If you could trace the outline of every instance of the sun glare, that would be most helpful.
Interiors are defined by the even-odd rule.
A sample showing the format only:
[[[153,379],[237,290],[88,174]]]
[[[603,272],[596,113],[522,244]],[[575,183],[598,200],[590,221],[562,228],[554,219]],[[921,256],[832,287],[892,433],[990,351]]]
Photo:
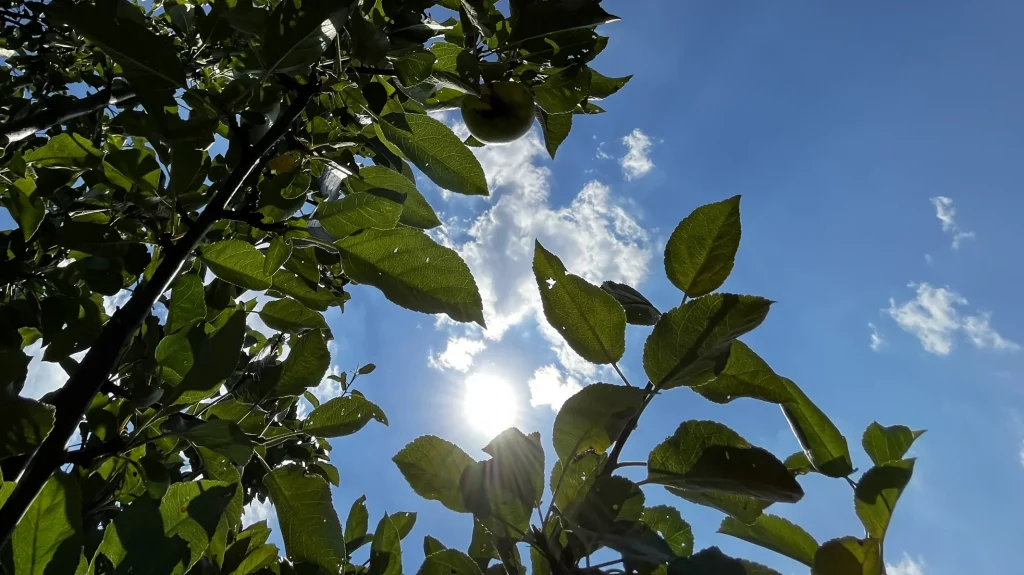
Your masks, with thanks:
[[[482,373],[473,373],[465,381],[464,413],[469,424],[474,428],[490,436],[494,436],[508,428],[514,425],[518,410],[518,399],[512,387],[504,380],[492,374]]]

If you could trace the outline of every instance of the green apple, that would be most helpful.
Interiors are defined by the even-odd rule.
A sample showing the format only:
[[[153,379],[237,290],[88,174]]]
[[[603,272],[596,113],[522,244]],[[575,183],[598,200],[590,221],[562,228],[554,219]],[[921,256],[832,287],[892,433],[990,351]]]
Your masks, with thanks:
[[[468,94],[463,100],[461,107],[462,117],[470,132],[476,139],[484,143],[506,143],[514,141],[527,133],[533,124],[534,116],[534,98],[531,90],[522,84],[513,82],[499,82],[482,86],[479,97]]]

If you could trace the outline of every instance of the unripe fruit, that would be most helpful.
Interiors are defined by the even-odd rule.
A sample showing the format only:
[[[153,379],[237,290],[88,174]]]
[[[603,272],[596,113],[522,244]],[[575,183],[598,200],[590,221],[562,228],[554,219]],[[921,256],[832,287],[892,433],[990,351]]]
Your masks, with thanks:
[[[484,143],[506,143],[514,141],[527,133],[533,124],[534,116],[534,100],[532,92],[529,88],[519,83],[509,82],[498,82],[483,86],[479,97],[469,95],[464,98],[461,107],[462,117],[470,132],[476,139]]]

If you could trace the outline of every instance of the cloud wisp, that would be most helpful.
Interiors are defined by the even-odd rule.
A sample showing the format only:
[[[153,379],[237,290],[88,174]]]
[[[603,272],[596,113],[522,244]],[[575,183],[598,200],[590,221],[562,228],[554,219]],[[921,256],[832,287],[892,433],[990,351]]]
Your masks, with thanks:
[[[975,347],[1009,351],[1017,351],[1021,348],[1018,344],[1002,337],[990,324],[991,314],[983,313],[962,317],[956,308],[968,305],[968,301],[960,295],[946,287],[934,288],[926,283],[915,284],[911,283],[909,287],[917,289],[915,298],[898,305],[894,299],[890,299],[890,307],[885,310],[903,330],[917,337],[926,351],[938,355],[948,355],[954,349],[954,336],[960,330]]]
[[[872,331],[870,335],[870,349],[877,352],[884,348],[886,343],[875,324],[869,321],[868,325]]]
[[[627,153],[619,160],[626,180],[632,180],[647,175],[654,167],[654,162],[650,159],[649,152],[653,145],[652,140],[637,127],[622,139],[623,144],[627,147]]]
[[[899,563],[895,565],[886,563],[886,573],[889,575],[924,575],[925,562],[919,557],[916,561],[907,554],[904,553]]]
[[[940,220],[942,227],[942,231],[952,234],[952,246],[954,250],[959,249],[960,245],[963,240],[975,238],[975,233],[961,228],[955,219],[956,211],[953,205],[953,200],[944,196],[938,196],[930,199],[936,210],[936,217]]]

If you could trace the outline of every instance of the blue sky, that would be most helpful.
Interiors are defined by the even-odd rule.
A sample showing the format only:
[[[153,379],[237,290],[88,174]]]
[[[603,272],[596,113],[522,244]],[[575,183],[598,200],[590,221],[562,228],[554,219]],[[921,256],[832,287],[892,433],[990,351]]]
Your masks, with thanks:
[[[680,294],[663,278],[663,242],[681,218],[700,205],[742,193],[743,242],[726,291],[762,295],[777,301],[764,325],[744,340],[779,372],[793,379],[828,413],[849,439],[857,467],[870,466],[859,446],[861,432],[873,420],[928,430],[911,451],[919,458],[915,478],[900,502],[885,548],[891,575],[1014,572],[1013,550],[1024,510],[1024,327],[1020,298],[1024,162],[1024,36],[1018,32],[1024,9],[1020,2],[735,2],[605,1],[606,9],[625,18],[603,30],[613,39],[594,66],[607,76],[636,75],[623,91],[603,103],[603,116],[580,118],[554,162],[547,158],[536,133],[507,146],[479,152],[493,192],[487,200],[443,194],[421,177],[420,185],[448,225],[436,236],[462,253],[481,285],[489,329],[469,328],[396,308],[369,287],[356,287],[344,314],[331,313],[339,370],[373,361],[379,368],[358,385],[386,410],[391,422],[336,441],[333,455],[343,477],[333,496],[343,518],[354,498],[366,493],[373,521],[386,511],[417,511],[420,519],[405,545],[407,570],[419,566],[422,535],[430,534],[455,547],[468,545],[472,521],[414,495],[389,458],[417,435],[434,434],[455,442],[476,458],[490,437],[464,415],[467,388],[484,394],[504,383],[511,391],[485,422],[500,421],[512,405],[514,425],[550,438],[553,408],[577,387],[612,376],[581,364],[537,318],[539,300],[529,267],[535,237],[562,258],[569,270],[596,282],[609,279],[632,283],[664,311],[678,304]],[[782,458],[799,449],[777,407],[748,400],[718,407],[683,388],[664,395],[647,411],[623,456],[637,461],[686,419],[718,419]],[[771,509],[804,525],[819,541],[860,532],[848,485],[811,476],[801,480],[808,495],[797,504]],[[647,502],[676,504],[694,528],[698,548],[713,545],[792,574],[807,572],[798,564],[714,532],[722,516],[649,488]],[[630,379],[642,381],[641,352],[648,328],[630,327],[623,368]],[[49,385],[60,368],[32,364],[35,387]]]

